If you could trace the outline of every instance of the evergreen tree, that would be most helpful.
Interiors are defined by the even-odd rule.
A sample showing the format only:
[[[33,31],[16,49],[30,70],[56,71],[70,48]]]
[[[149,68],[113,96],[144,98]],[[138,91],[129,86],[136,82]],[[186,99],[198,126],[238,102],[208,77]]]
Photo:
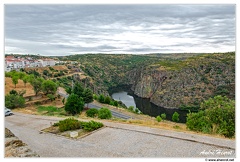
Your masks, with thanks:
[[[80,83],[78,82],[74,85],[73,89],[73,93],[77,95],[79,96],[77,97],[83,97],[83,93],[84,89]]]
[[[83,109],[84,107],[84,102],[82,97],[79,98],[78,95],[72,93],[68,98],[66,103],[65,106],[65,111],[73,115],[79,114]]]
[[[93,100],[93,92],[88,88],[86,88],[83,93],[83,98],[85,103],[87,103],[87,107],[88,107],[88,103],[92,102]]]

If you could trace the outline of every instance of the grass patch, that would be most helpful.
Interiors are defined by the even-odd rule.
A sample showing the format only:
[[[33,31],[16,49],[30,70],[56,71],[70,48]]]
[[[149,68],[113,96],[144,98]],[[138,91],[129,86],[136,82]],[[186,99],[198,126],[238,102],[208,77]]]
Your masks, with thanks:
[[[37,111],[40,115],[55,116],[62,116],[66,115],[66,113],[64,109],[65,108],[58,108],[54,106],[38,106]]]

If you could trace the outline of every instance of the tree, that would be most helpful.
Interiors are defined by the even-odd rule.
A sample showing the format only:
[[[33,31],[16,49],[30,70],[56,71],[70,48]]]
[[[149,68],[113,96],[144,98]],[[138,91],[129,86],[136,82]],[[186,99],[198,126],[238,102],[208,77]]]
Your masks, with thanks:
[[[227,137],[233,137],[235,134],[235,102],[236,101],[228,99],[225,95],[224,97],[220,96],[216,96],[213,98],[211,98],[201,103],[201,109],[199,112],[195,113],[189,113],[187,117],[187,127],[191,130],[199,131],[207,133],[215,133],[223,135]]]
[[[179,120],[179,114],[176,112],[174,112],[173,116],[172,114],[172,119],[174,122],[178,122]]]
[[[100,103],[104,103],[105,102],[105,98],[103,94],[101,94],[98,99]]]
[[[92,102],[93,100],[93,92],[88,88],[86,88],[83,93],[83,98],[85,103],[87,103],[87,107],[88,107],[88,103]]]
[[[111,98],[108,96],[106,96],[104,102],[104,103],[109,104],[110,104]]]
[[[35,78],[37,79],[32,79],[31,82],[30,82],[33,87],[34,91],[35,91],[35,95],[36,95],[41,91],[42,87],[42,82],[45,80],[42,78]]]
[[[54,95],[56,93],[57,89],[57,84],[51,80],[46,80],[44,81],[43,82],[41,88],[44,93],[46,94],[50,94]]]
[[[22,79],[26,76],[26,73],[22,72],[18,72],[19,79],[23,80]]]
[[[22,79],[24,83],[24,84],[26,88],[26,84],[29,80],[29,77],[27,75],[22,78]]]
[[[77,97],[83,97],[83,92],[84,90],[82,86],[78,81],[74,86],[73,89],[73,93],[77,95],[79,96]]]
[[[72,92],[72,88],[68,87],[66,87],[65,90],[68,94],[71,94]]]
[[[49,71],[48,70],[44,70],[43,73],[43,75],[48,76],[49,75]]]
[[[15,86],[16,89],[16,84],[18,84],[18,78],[19,80],[18,75],[17,77],[16,75],[12,77],[12,82]]]
[[[68,98],[66,103],[65,106],[65,111],[72,114],[73,115],[78,114],[82,111],[84,106],[84,102],[82,97],[79,98],[78,95],[72,93]]]

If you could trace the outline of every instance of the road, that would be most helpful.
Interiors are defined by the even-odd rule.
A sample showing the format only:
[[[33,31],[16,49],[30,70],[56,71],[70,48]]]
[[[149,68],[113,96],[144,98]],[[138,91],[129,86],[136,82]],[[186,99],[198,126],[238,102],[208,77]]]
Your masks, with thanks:
[[[106,127],[95,132],[83,138],[76,140],[66,138],[47,133],[40,133],[39,131],[50,126],[51,123],[54,123],[63,118],[45,116],[41,116],[18,113],[12,116],[5,117],[5,127],[12,131],[16,136],[26,144],[41,157],[186,157],[200,157],[204,158],[217,157],[233,158],[236,156],[235,151],[235,141],[191,134],[187,134],[178,132],[171,131],[140,126],[135,126],[127,124],[114,123],[102,121]]]
[[[111,110],[110,110],[112,114],[112,116],[119,118],[125,119],[129,119],[132,118],[124,114]],[[88,106],[90,108],[94,108],[99,109],[102,107],[92,104],[93,103],[89,103]]]
[[[113,117],[124,119],[130,119],[131,117],[126,115],[113,110],[110,110],[112,114]],[[94,108],[99,109],[102,107],[92,104],[93,103],[89,103],[88,106],[90,108]],[[66,98],[68,98],[69,95],[58,91],[58,94]]]

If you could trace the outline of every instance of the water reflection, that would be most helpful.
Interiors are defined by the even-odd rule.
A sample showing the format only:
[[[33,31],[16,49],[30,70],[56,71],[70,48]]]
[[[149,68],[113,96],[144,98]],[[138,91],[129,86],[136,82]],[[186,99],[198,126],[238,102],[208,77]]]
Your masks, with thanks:
[[[147,115],[155,117],[161,114],[165,113],[166,115],[166,119],[168,120],[172,120],[172,116],[174,112],[178,112],[179,114],[179,122],[184,123],[186,122],[186,118],[188,111],[184,111],[176,108],[166,108],[158,106],[152,103],[151,103],[149,99],[139,97],[133,94],[133,92],[129,91],[130,92],[123,91],[119,91],[121,92],[114,93],[112,94],[112,98],[119,101],[122,101],[127,107],[132,106],[134,106],[135,109],[137,107],[143,114],[147,114]]]
[[[127,92],[123,91],[120,92],[114,93],[113,92],[112,97],[113,99],[118,101],[122,101],[127,107],[131,106],[135,106],[133,107],[136,108],[136,106],[133,96],[129,95],[128,94]]]
[[[186,117],[188,112],[186,111],[181,110],[176,108],[166,108],[158,106],[150,102],[150,100],[145,98],[141,98],[135,95],[133,95],[135,103],[136,103],[136,107],[144,114],[146,114],[155,117],[161,114],[165,113],[166,115],[166,119],[168,120],[172,120],[172,116],[174,112],[180,113],[179,114],[179,122],[184,123],[186,122]]]

